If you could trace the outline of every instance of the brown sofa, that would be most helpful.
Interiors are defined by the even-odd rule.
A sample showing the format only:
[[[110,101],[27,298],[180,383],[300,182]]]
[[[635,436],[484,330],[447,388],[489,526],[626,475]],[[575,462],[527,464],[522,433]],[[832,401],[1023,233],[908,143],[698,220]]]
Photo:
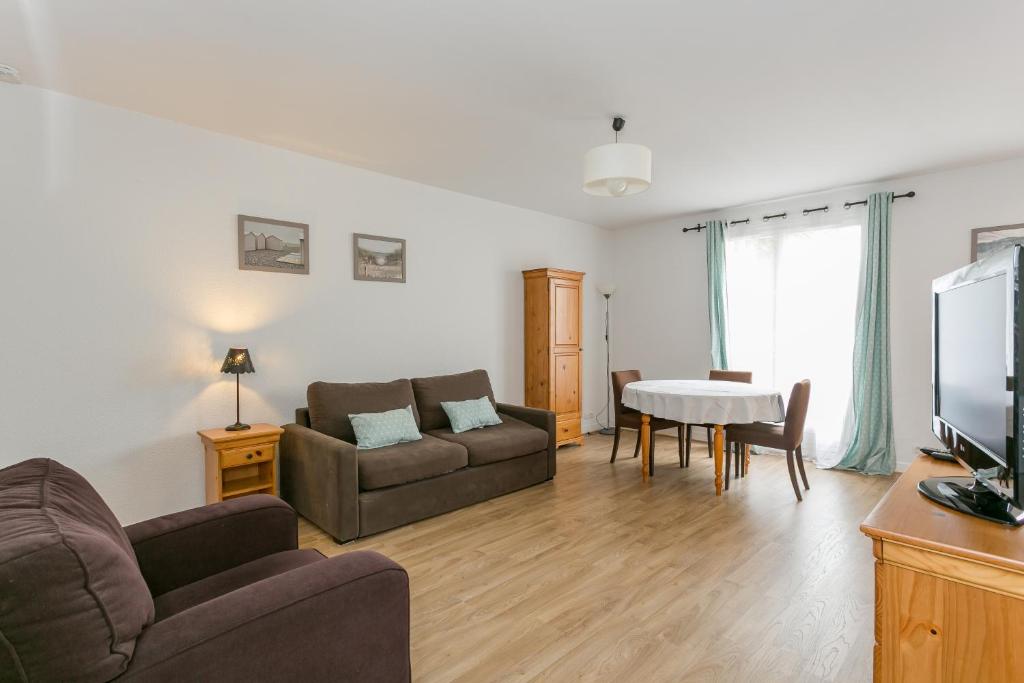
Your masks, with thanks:
[[[483,369],[465,373],[380,383],[349,384],[316,382],[307,387],[308,407],[296,410],[296,423],[285,425],[280,444],[281,495],[301,514],[341,543],[437,515],[549,480],[555,476],[555,415],[549,411],[496,403],[487,373]],[[383,411],[410,406],[423,437],[418,441],[364,451],[357,450],[349,414]],[[503,424],[454,434],[440,402],[476,399],[486,395],[495,406]]]
[[[80,475],[50,459],[34,459],[0,470],[0,681],[182,681],[410,681],[408,575],[399,565],[374,552],[355,552],[328,559],[315,550],[297,550],[297,515],[285,502],[271,496],[253,495],[161,517],[123,528],[95,490]]]

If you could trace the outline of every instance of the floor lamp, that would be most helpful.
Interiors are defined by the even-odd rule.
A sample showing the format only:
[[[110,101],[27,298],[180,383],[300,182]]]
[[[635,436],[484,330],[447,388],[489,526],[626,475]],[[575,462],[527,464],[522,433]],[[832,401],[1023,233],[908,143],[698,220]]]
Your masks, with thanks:
[[[613,423],[613,415],[611,411],[610,360],[610,324],[609,309],[610,299],[617,289],[613,284],[603,284],[598,287],[599,293],[605,298],[605,332],[606,354],[606,416],[607,426],[599,430],[599,433],[605,435],[612,435],[616,432]]]

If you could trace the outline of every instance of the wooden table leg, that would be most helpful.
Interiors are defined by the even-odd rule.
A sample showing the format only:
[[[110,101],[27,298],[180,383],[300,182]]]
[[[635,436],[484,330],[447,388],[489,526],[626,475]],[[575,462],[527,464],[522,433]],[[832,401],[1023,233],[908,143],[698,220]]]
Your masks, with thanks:
[[[641,441],[642,456],[642,479],[645,483],[649,480],[650,436],[651,436],[650,427],[650,414],[642,414],[641,421],[641,427],[639,437]]]
[[[723,459],[724,437],[722,425],[714,425],[714,455],[715,477],[715,484],[716,496],[721,496],[723,487]]]
[[[751,447],[748,445],[744,445],[744,474],[749,470],[750,460],[750,455]]]

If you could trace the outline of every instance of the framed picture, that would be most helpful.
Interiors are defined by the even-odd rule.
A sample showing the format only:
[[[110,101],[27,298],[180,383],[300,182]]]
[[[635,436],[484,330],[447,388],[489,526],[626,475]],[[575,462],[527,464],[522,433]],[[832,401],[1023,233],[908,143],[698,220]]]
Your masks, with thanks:
[[[977,228],[972,230],[971,258],[972,262],[991,254],[1013,244],[1024,244],[1024,223],[1020,224],[982,228]]]
[[[406,282],[406,241],[402,239],[363,234],[353,234],[354,279],[358,280],[384,282]]]
[[[309,274],[309,225],[305,224],[243,215],[238,215],[238,239],[239,269],[300,274]]]

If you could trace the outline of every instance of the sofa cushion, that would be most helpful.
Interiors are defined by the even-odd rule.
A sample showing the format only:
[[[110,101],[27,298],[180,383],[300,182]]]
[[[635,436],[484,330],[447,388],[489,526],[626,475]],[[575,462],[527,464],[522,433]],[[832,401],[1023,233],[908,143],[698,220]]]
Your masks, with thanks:
[[[319,551],[311,549],[289,550],[271,554],[219,573],[163,594],[155,599],[156,621],[162,620],[185,610],[261,580],[325,559]]]
[[[413,416],[411,404],[404,408],[375,413],[361,413],[349,415],[357,442],[357,446],[361,449],[373,449],[405,442],[419,441],[422,437]]]
[[[486,396],[476,399],[461,401],[442,401],[441,405],[449,420],[451,430],[455,433],[459,433],[474,429],[501,424],[501,420],[495,411],[495,407]]]
[[[549,437],[548,432],[506,415],[500,415],[502,423],[498,425],[485,427],[455,434],[450,428],[431,430],[429,434],[440,439],[464,446],[468,452],[468,461],[470,466],[479,466],[515,458],[547,449]]]
[[[415,395],[416,405],[420,414],[420,426],[423,431],[446,428],[450,426],[449,420],[441,405],[442,401],[462,401],[486,396],[495,406],[494,394],[486,370],[479,369],[463,373],[412,379],[412,387]]]
[[[26,461],[0,470],[0,633],[7,646],[0,649],[0,671],[21,671],[19,680],[110,680],[126,670],[142,629],[154,621],[154,604],[126,534],[97,492],[77,473],[53,460],[39,458]]]
[[[357,452],[357,463],[360,488],[364,490],[372,490],[398,485],[442,475],[466,467],[468,463],[468,454],[463,446],[424,434],[421,440]]]
[[[407,378],[383,383],[338,383],[316,382],[309,385],[307,392],[310,425],[313,430],[353,443],[357,441],[348,415],[359,413],[372,413],[403,408],[410,405],[418,427],[420,420],[411,383]]]

